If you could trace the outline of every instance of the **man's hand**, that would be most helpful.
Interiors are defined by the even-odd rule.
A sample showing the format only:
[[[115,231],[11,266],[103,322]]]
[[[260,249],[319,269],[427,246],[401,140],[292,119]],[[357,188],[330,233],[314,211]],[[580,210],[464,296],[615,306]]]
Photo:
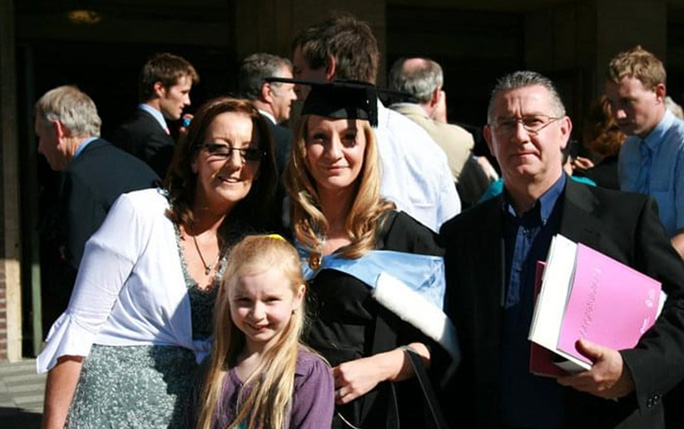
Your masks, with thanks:
[[[628,369],[624,366],[622,358],[618,351],[597,345],[585,340],[578,340],[577,345],[578,351],[595,363],[590,370],[572,375],[557,378],[559,384],[606,399],[616,399],[626,396],[634,390],[634,382]]]
[[[181,125],[179,128],[179,135],[183,135],[187,134],[189,128],[194,116],[190,113],[186,113],[182,115],[181,121]]]
[[[596,166],[594,163],[591,159],[584,157],[577,156],[572,162],[572,166],[573,170],[587,170],[592,168]]]

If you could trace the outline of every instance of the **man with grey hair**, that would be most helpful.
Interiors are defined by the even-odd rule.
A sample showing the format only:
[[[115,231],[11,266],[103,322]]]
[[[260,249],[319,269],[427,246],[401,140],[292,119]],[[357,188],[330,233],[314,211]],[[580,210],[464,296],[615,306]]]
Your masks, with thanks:
[[[94,102],[89,96],[73,86],[60,86],[45,93],[35,104],[35,132],[38,138],[38,152],[44,156],[52,169],[61,172],[61,183],[57,203],[43,222],[42,232],[46,242],[53,246],[61,259],[58,263],[63,267],[53,270],[62,274],[59,279],[49,279],[57,287],[44,290],[44,298],[47,327],[66,308],[86,242],[102,223],[114,201],[120,194],[157,185],[159,181],[157,174],[141,160],[115,147],[100,137],[101,120]]]
[[[461,364],[442,397],[448,398],[453,427],[515,427],[538,428],[563,427],[607,427],[664,428],[662,396],[684,377],[684,264],[672,247],[659,219],[654,201],[645,195],[623,193],[573,182],[563,172],[561,150],[568,144],[572,123],[552,82],[535,72],[515,72],[501,79],[492,93],[484,135],[489,147],[501,166],[505,189],[502,195],[478,205],[449,221],[442,227],[440,235],[446,247],[445,257],[447,288],[444,307],[458,329],[462,353]],[[576,349],[594,363],[590,370],[553,379],[530,373],[530,344],[528,337],[534,306],[534,290],[537,261],[545,261],[554,234],[561,234],[574,242],[581,243],[658,280],[669,297],[659,317],[634,348],[619,351],[582,339],[576,342]]]
[[[389,85],[390,89],[407,93],[414,97],[415,102],[393,103],[390,108],[406,116],[423,127],[446,153],[449,165],[455,182],[457,182],[474,146],[474,140],[472,135],[461,127],[448,124],[446,120],[446,93],[442,90],[443,84],[443,74],[441,66],[433,60],[422,58],[401,59],[396,61],[391,68],[389,76]]]
[[[389,108],[404,115],[425,129],[446,154],[449,166],[464,207],[469,206],[477,202],[492,180],[497,179],[496,174],[486,158],[479,162],[472,152],[474,141],[472,134],[461,127],[447,123],[446,95],[443,89],[443,72],[441,66],[435,61],[425,58],[401,58],[394,63],[389,74],[389,89],[409,94],[414,98],[409,102],[394,103]],[[494,173],[490,181],[490,172]]]
[[[281,175],[287,162],[292,134],[291,130],[278,124],[288,120],[290,116],[292,103],[297,99],[294,89],[294,83],[265,82],[268,77],[292,78],[292,65],[288,59],[265,53],[256,53],[244,58],[239,70],[239,92],[241,96],[250,100],[263,116],[267,118],[274,136],[278,169]]]

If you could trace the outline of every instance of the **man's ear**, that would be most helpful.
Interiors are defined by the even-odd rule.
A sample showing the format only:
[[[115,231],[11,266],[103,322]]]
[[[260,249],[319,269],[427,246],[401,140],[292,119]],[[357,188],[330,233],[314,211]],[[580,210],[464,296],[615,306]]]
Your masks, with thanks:
[[[572,123],[571,119],[567,116],[560,119],[560,131],[562,135],[561,149],[564,149],[567,145],[569,141],[571,135],[572,127]]]
[[[432,94],[432,95],[429,103],[431,108],[438,105],[442,96],[442,94],[441,87],[436,87]]]
[[[337,64],[335,57],[329,54],[326,61],[325,76],[326,81],[331,81],[335,78],[336,72],[336,62]]]
[[[58,139],[63,139],[61,138],[69,137],[71,133],[70,133],[69,129],[64,126],[59,120],[52,120],[51,123],[52,129]]]
[[[261,87],[260,96],[262,101],[267,103],[270,104],[273,102],[273,92],[270,83],[266,82],[264,83],[263,83]]]
[[[153,91],[157,98],[164,98],[166,93],[166,89],[162,83],[163,82],[158,81],[154,83],[153,87]]]
[[[654,91],[659,102],[664,102],[666,95],[666,87],[664,83],[660,83],[655,86]]]

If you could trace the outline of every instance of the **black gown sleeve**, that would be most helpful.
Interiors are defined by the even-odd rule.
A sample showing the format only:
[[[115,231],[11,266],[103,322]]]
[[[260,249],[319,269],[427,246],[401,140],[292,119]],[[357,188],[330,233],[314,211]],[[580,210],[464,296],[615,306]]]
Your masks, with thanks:
[[[438,235],[434,232],[404,212],[397,212],[392,218],[386,219],[387,225],[383,225],[387,232],[379,241],[379,250],[390,250],[399,251],[407,253],[437,256],[443,256],[444,250],[438,243]]]

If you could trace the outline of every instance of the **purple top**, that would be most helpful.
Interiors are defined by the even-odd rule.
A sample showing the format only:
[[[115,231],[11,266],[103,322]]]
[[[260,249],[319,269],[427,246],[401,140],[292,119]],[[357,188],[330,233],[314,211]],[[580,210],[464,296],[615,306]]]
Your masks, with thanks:
[[[315,429],[330,428],[334,409],[334,384],[330,368],[322,359],[308,351],[300,349],[295,372],[295,379],[293,401],[289,424],[284,425],[288,429]],[[236,374],[235,368],[231,368],[223,380],[222,401],[217,406],[214,416],[212,428],[223,429],[232,423],[237,414],[237,407],[238,397],[243,384]]]

